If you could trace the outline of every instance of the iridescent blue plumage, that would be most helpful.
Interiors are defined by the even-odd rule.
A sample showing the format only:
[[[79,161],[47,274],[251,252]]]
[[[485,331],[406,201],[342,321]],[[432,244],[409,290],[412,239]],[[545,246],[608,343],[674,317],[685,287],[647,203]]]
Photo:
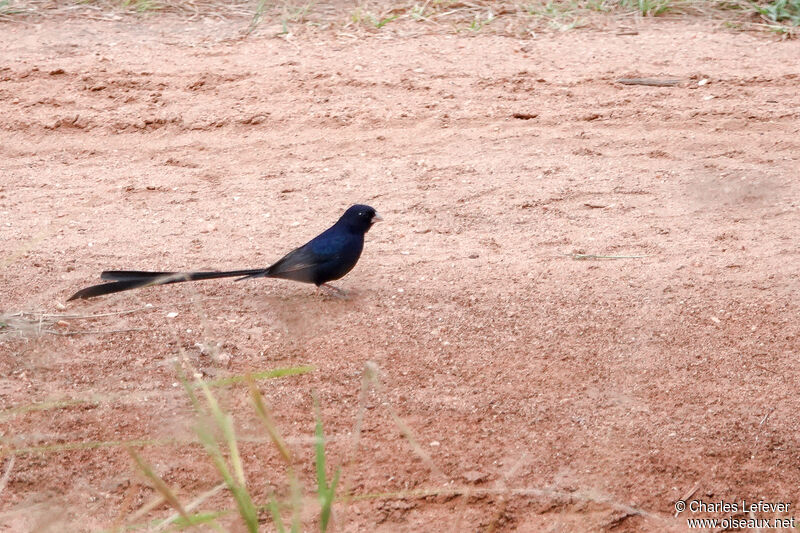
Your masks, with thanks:
[[[302,282],[313,283],[318,286],[343,277],[355,266],[363,250],[364,236],[375,220],[381,220],[374,209],[365,205],[354,205],[345,212],[336,224],[304,245],[292,251],[283,258],[262,272],[246,276],[242,279],[254,277],[273,277],[293,280]]]
[[[365,234],[375,222],[382,219],[371,206],[357,204],[349,208],[334,225],[304,245],[294,250],[266,269],[258,269],[216,272],[159,272],[137,271],[104,271],[100,278],[112,282],[85,288],[73,295],[70,299],[83,299],[148,286],[190,281],[232,277],[243,279],[266,277],[286,279],[314,284],[320,286],[342,277],[352,270],[358,261],[363,249]]]

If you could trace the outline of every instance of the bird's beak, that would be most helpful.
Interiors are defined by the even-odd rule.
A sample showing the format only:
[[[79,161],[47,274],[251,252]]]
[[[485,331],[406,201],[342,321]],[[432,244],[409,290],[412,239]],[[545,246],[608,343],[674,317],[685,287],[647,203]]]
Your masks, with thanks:
[[[382,216],[381,216],[376,212],[374,216],[373,217],[372,222],[379,222],[384,220]]]

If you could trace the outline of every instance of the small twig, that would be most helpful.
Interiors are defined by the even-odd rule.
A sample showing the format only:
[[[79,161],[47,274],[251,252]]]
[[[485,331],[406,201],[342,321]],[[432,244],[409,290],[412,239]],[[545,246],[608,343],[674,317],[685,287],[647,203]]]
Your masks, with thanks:
[[[751,453],[751,459],[755,458],[755,454],[757,450],[759,440],[762,429],[763,426],[768,419],[771,414],[775,409],[774,407],[768,411],[761,420],[758,427],[754,443],[753,451]]]
[[[700,481],[697,481],[694,486],[681,497],[679,501],[681,501],[685,502],[694,495],[699,488],[700,486]],[[677,517],[680,513],[682,511],[675,511],[674,517],[678,518]]]
[[[132,328],[130,329],[102,330],[86,330],[70,332],[60,332],[52,330],[43,330],[44,333],[60,336],[72,336],[76,335],[97,334],[104,334],[123,333],[130,332],[143,331],[147,328]]]
[[[0,494],[2,493],[10,477],[10,474],[15,462],[15,456],[11,455],[9,458],[9,462],[1,479],[0,477]]]
[[[624,259],[645,258],[649,256],[643,255],[617,256],[604,255],[586,254],[581,254],[577,253],[575,254],[563,254],[577,260],[600,259]]]
[[[157,309],[157,307],[150,306],[152,307],[145,307],[115,312],[111,312],[88,315],[53,314],[49,313],[43,313],[39,316],[42,318],[47,318],[60,320],[83,319],[90,319],[128,314],[131,314],[140,311]],[[18,316],[22,317],[27,316],[37,316],[36,313],[30,312],[21,312],[9,316]]]
[[[682,80],[674,79],[639,78],[621,78],[616,80],[619,83],[625,85],[641,85],[645,86],[668,87],[675,86],[679,84]]]
[[[226,483],[221,483],[200,495],[194,500],[183,507],[187,511],[192,511],[202,503],[219,492],[227,487]],[[167,518],[155,527],[154,531],[161,531],[180,518],[180,514],[177,512]]]

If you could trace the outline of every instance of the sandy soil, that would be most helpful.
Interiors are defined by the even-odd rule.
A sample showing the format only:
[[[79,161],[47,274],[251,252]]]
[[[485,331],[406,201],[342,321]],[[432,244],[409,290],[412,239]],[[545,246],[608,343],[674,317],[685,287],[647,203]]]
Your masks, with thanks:
[[[62,20],[2,26],[0,53],[0,239],[2,312],[26,310],[81,315],[136,311],[53,326],[60,332],[99,332],[5,340],[0,346],[0,394],[4,471],[15,457],[0,503],[0,530],[93,530],[117,525],[156,496],[120,442],[148,440],[138,451],[188,503],[221,479],[193,437],[193,412],[173,368],[181,354],[208,378],[312,364],[313,373],[258,382],[295,454],[307,493],[313,495],[313,393],[317,393],[328,437],[329,465],[346,465],[341,488],[361,497],[335,505],[336,531],[682,531],[688,514],[674,518],[674,502],[688,493],[704,501],[765,500],[800,505],[798,264],[799,42],[714,30],[692,22],[642,23],[637,36],[612,31],[575,31],[523,40],[495,35],[399,31],[352,37],[323,32],[285,39],[257,35],[243,41],[226,22],[190,25],[156,17],[139,23]],[[94,282],[102,269],[252,268],[266,265],[325,228],[355,201],[373,204],[387,220],[370,231],[360,264],[338,285],[353,292],[347,301],[316,297],[313,287],[277,280],[203,282],[135,291],[59,307],[72,292]],[[272,490],[287,494],[283,465],[256,418],[243,385],[215,389],[234,416],[253,494],[263,504]],[[675,87],[624,86],[619,77],[680,78]],[[367,361],[376,363],[383,388],[361,386]],[[202,504],[208,510],[234,507],[224,491]],[[409,427],[420,447],[409,445],[393,412]],[[576,252],[628,258],[576,260]],[[306,526],[314,528],[314,501],[308,500]],[[199,348],[220,343],[219,358]],[[360,412],[364,417],[358,442],[354,434]],[[164,505],[147,516],[169,515]]]

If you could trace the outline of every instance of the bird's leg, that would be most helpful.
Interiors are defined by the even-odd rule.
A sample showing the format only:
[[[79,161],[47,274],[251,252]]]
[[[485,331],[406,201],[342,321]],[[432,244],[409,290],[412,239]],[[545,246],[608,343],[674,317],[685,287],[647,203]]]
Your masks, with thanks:
[[[322,287],[328,291],[327,295],[334,295],[341,298],[347,297],[348,293],[342,289],[336,287],[327,283],[322,283],[318,288],[318,292]]]

